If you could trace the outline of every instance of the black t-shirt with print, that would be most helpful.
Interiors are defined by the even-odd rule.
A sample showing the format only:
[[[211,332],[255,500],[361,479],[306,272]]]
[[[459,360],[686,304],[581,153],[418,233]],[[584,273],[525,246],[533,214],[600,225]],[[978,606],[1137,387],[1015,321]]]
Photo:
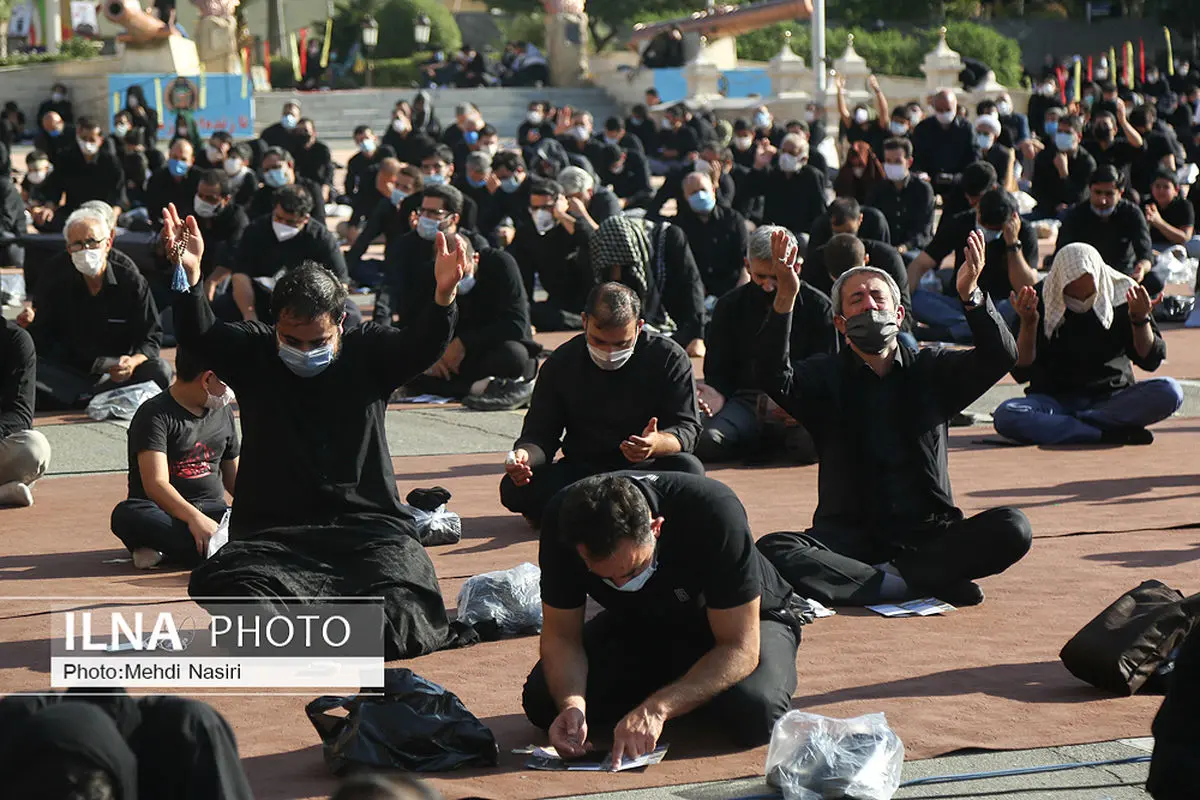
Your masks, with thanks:
[[[166,453],[170,483],[184,499],[192,503],[223,500],[225,496],[220,468],[221,462],[238,458],[240,443],[231,408],[227,407],[218,411],[208,410],[203,417],[197,417],[177,402],[168,390],[144,402],[135,414],[128,432],[129,494],[130,499],[147,499],[138,463],[138,454],[146,450]]]
[[[656,552],[657,570],[637,592],[617,590],[589,571],[577,551],[559,540],[559,513],[565,492],[561,492],[550,502],[542,524],[539,553],[542,601],[553,608],[570,609],[581,607],[590,595],[600,606],[641,626],[667,626],[664,630],[708,628],[706,609],[731,609],[761,597],[761,613],[783,608],[792,590],[755,546],[744,508],[730,487],[711,479],[683,474],[647,474],[629,470],[615,474],[630,476],[647,499],[652,517],[664,517]]]

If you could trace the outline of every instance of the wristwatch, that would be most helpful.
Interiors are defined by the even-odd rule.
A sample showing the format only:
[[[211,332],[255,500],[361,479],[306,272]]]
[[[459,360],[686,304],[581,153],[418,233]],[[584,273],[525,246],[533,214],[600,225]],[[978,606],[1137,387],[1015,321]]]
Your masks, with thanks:
[[[1006,247],[1007,252],[1011,252],[1010,253],[1019,251],[1021,248],[1021,244],[1019,241],[1012,244],[1007,244]]]
[[[984,301],[984,294],[981,289],[977,286],[968,298],[962,302],[966,309],[972,309],[983,305]]]

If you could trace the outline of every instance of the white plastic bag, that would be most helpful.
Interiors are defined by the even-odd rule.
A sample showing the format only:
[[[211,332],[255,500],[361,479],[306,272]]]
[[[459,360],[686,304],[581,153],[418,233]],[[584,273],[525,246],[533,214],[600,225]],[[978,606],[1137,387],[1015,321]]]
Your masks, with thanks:
[[[207,545],[206,554],[206,558],[211,558],[229,541],[229,527],[231,515],[231,509],[227,509],[224,514],[218,526],[218,528],[210,538]]]
[[[103,392],[94,396],[87,406],[87,415],[94,420],[101,421],[109,419],[131,420],[142,403],[160,393],[162,389],[153,380],[141,383],[124,386]]]
[[[444,504],[431,512],[416,508],[413,509],[415,522],[417,526],[418,541],[424,546],[432,546],[458,543],[461,539],[461,520],[458,514],[448,511]]]
[[[476,627],[482,638],[490,639],[505,635],[540,632],[542,624],[542,610],[540,594],[540,569],[536,565],[526,562],[511,569],[481,574],[468,579],[461,588],[457,598],[457,619]]]
[[[772,734],[766,761],[766,776],[769,784],[780,789],[785,800],[825,800],[829,798],[855,798],[859,800],[890,800],[898,789],[904,758],[904,747],[898,736],[889,728],[884,714],[876,713],[843,720],[797,711],[790,711],[777,721]]]
[[[1182,284],[1190,287],[1194,285],[1196,280],[1196,261],[1188,257],[1185,248],[1180,245],[1173,245],[1158,255],[1155,266],[1156,270],[1165,270],[1167,284]]]

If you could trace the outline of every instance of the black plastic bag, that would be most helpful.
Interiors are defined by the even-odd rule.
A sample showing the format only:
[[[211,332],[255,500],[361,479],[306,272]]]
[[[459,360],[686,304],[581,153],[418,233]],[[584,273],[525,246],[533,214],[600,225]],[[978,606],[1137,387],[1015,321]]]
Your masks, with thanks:
[[[496,766],[498,759],[498,748],[492,732],[468,711],[456,695],[406,669],[386,669],[384,696],[319,697],[306,705],[306,713],[323,741],[324,758],[331,771],[339,776],[362,767],[397,769],[415,772],[439,772],[474,766]],[[335,708],[345,708],[349,713],[344,718],[327,713]]]

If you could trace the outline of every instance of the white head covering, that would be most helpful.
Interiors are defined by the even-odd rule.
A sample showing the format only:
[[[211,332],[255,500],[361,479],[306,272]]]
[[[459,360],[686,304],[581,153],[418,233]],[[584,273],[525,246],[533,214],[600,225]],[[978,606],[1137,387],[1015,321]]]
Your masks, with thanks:
[[[999,136],[1001,132],[1001,126],[998,117],[990,115],[982,115],[977,118],[975,122],[975,129],[978,130],[982,128],[986,130],[995,136]]]
[[[1114,317],[1114,307],[1125,304],[1127,291],[1136,284],[1132,279],[1105,264],[1097,249],[1087,243],[1075,243],[1064,246],[1055,256],[1050,272],[1043,285],[1044,329],[1047,338],[1051,338],[1064,319],[1067,305],[1063,290],[1066,285],[1087,274],[1092,275],[1096,288],[1096,292],[1090,308],[1105,329],[1110,328]]]

